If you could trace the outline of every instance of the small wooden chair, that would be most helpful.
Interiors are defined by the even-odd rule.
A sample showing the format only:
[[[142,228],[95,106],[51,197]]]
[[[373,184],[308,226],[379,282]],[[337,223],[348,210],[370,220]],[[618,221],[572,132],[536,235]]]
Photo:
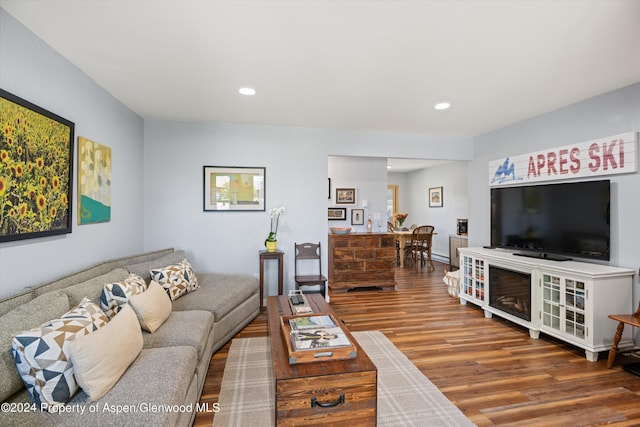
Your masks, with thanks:
[[[615,320],[619,322],[612,344],[612,346],[609,352],[607,362],[607,367],[611,368],[619,351],[618,345],[621,339],[623,332],[625,324],[630,325],[634,327],[640,327],[640,304],[636,311],[632,314],[612,314],[608,316],[611,319]]]
[[[325,295],[327,278],[322,274],[321,263],[321,251],[320,242],[316,243],[303,243],[299,244],[295,243],[295,250],[294,277],[296,288],[297,290],[301,288],[320,285],[320,288],[319,292]],[[304,262],[311,261],[317,261],[317,274],[298,275],[298,265],[300,261]]]

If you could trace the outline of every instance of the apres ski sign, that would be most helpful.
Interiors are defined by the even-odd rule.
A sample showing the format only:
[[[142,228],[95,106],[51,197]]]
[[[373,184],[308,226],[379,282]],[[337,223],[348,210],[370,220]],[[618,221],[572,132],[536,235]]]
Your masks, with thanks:
[[[584,177],[589,177],[637,172],[637,132],[628,133],[536,152],[494,160],[489,163],[489,185],[494,186],[530,183]]]

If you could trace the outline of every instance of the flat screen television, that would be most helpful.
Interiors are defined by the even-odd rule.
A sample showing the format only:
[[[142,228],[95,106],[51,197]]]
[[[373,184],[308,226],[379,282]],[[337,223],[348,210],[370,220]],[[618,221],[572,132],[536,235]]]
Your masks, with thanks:
[[[610,180],[605,180],[525,186],[499,187],[491,188],[491,246],[514,250],[520,255],[562,260],[574,257],[601,260],[610,260]]]

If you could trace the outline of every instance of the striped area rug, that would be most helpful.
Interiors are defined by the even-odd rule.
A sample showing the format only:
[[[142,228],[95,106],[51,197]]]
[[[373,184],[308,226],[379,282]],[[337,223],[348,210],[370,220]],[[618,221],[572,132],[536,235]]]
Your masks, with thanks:
[[[399,351],[379,330],[369,332],[354,332],[353,335],[378,369],[378,401],[377,416],[378,426],[473,426],[474,424],[427,379],[404,354]],[[270,348],[268,337],[233,339],[225,368],[219,399],[220,412],[214,416],[214,427],[273,426],[275,409],[274,382],[271,366]]]

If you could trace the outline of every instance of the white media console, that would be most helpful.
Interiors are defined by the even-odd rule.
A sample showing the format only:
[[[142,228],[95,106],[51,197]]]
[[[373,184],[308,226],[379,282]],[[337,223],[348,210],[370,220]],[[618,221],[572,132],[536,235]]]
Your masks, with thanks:
[[[608,314],[630,313],[634,311],[632,296],[634,270],[585,262],[569,261],[557,261],[541,258],[531,258],[516,255],[512,252],[499,249],[477,248],[460,248],[460,303],[464,305],[470,302],[484,309],[485,317],[490,318],[495,315],[528,328],[531,338],[538,339],[540,332],[557,338],[585,350],[586,358],[593,362],[598,361],[598,352],[609,350],[618,323],[608,318]],[[621,348],[634,346],[629,327],[620,342]]]

